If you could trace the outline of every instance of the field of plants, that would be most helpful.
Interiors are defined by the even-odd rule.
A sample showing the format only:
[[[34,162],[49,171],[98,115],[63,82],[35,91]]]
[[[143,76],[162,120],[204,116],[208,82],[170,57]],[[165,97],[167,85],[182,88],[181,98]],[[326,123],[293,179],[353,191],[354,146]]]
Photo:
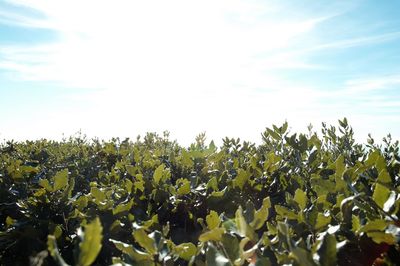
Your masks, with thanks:
[[[60,141],[43,140],[19,142],[5,141],[0,146],[0,265],[207,265],[211,266],[250,265],[262,266],[273,265],[397,265],[400,261],[400,159],[399,142],[391,139],[390,135],[377,143],[370,137],[365,145],[356,143],[352,129],[344,118],[337,126],[322,125],[318,133],[310,126],[307,134],[297,134],[289,132],[287,123],[266,129],[261,135],[262,143],[258,145],[226,137],[220,147],[207,142],[204,134],[200,134],[192,145],[184,147],[170,140],[167,131],[162,137],[152,132],[135,140],[113,139],[109,141],[89,140],[79,135]]]

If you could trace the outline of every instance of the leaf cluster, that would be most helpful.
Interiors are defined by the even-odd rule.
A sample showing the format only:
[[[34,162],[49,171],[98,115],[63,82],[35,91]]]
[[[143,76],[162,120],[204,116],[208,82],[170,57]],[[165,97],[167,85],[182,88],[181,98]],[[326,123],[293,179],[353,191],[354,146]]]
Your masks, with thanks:
[[[291,134],[287,123],[267,129],[261,135],[263,141],[261,145],[226,137],[219,148],[211,141],[208,145],[204,134],[199,135],[191,146],[185,148],[170,140],[167,131],[162,137],[152,132],[134,141],[115,138],[109,141],[89,140],[80,135],[59,142],[45,140],[2,143],[0,149],[0,265],[271,265],[395,265],[400,259],[399,241],[400,237],[400,162],[399,143],[388,136],[380,146],[370,137],[366,145],[357,144],[347,120],[342,119],[338,127],[323,125],[320,134],[315,133],[310,125],[308,134]]]

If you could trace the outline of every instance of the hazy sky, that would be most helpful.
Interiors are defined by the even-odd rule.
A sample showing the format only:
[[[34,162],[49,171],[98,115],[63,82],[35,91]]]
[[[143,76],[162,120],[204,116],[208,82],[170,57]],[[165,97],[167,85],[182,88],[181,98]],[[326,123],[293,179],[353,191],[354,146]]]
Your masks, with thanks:
[[[313,1],[265,1],[209,0],[195,1],[69,0],[0,0],[0,139],[61,138],[63,133],[68,136],[80,130],[90,137],[110,138],[114,136],[134,138],[143,132],[169,130],[173,138],[184,144],[190,143],[198,133],[206,131],[209,139],[220,140],[224,135],[258,142],[265,127],[288,121],[292,131],[304,131],[310,122],[319,130],[321,122],[336,123],[337,119],[347,116],[360,141],[365,141],[369,132],[378,139],[389,133],[400,139],[400,1]]]

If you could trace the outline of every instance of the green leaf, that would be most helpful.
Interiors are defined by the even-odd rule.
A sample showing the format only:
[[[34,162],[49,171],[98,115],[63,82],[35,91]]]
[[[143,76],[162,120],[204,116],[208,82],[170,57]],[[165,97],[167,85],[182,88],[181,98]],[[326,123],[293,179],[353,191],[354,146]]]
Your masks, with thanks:
[[[360,229],[361,226],[359,217],[355,215],[352,215],[352,229],[355,233],[356,232]]]
[[[47,190],[45,191],[51,192],[53,191],[53,187],[52,187],[47,179],[40,179],[39,181],[39,185],[44,188]]]
[[[208,228],[211,230],[215,228],[219,227],[219,226],[221,222],[220,218],[217,212],[216,212],[212,210],[209,215],[206,216],[206,220]]]
[[[376,159],[375,165],[378,171],[378,172],[387,171],[387,166],[385,158],[384,158],[380,152],[379,153]]]
[[[323,213],[318,213],[316,222],[315,229],[318,230],[325,227],[326,226],[331,222],[331,216]]]
[[[253,229],[247,222],[243,214],[243,210],[241,206],[239,206],[239,207],[235,213],[235,217],[236,233],[241,236],[244,237],[246,237],[253,241],[257,241],[257,237]]]
[[[57,172],[55,176],[54,177],[54,191],[56,191],[60,189],[65,188],[68,184],[68,169],[64,169],[64,170]]]
[[[144,222],[141,227],[146,230],[150,229],[150,227],[152,227],[154,225],[159,223],[158,214],[156,214],[152,216],[152,218]]]
[[[387,226],[389,222],[385,220],[381,219],[375,219],[377,220],[369,221],[363,226],[360,231],[364,232],[377,231],[383,231]]]
[[[129,175],[134,176],[136,175],[136,171],[137,171],[136,167],[132,165],[126,165],[125,167]]]
[[[248,236],[249,232],[248,234],[249,227],[243,215],[243,211],[241,206],[239,206],[239,207],[235,213],[235,222],[238,232],[242,237],[247,236]]]
[[[298,215],[294,212],[283,206],[279,205],[275,205],[275,209],[277,213],[278,214],[283,217],[294,220],[296,220],[298,219]]]
[[[227,189],[227,188],[226,186],[223,190],[219,191],[215,191],[210,194],[211,197],[218,197],[216,198],[224,196],[225,192]]]
[[[191,189],[190,185],[190,181],[186,179],[182,178],[177,180],[177,185],[180,187],[177,190],[177,194],[180,195],[185,195],[190,193]]]
[[[91,187],[90,194],[94,197],[97,202],[98,203],[103,202],[106,198],[106,196],[104,192],[98,188],[96,187]]]
[[[50,254],[57,263],[60,266],[69,266],[64,260],[60,254],[57,246],[56,237],[52,235],[48,235],[47,246],[48,250]]]
[[[267,129],[268,133],[277,141],[280,141],[281,140],[281,136],[277,133],[279,132],[276,132],[268,128]]]
[[[92,264],[95,260],[102,247],[102,227],[99,218],[96,218],[90,223],[84,226],[84,233],[82,230],[78,230],[78,234],[82,239],[79,245],[79,249],[78,266],[88,266]]]
[[[135,239],[135,241],[149,253],[151,254],[155,254],[157,251],[155,247],[155,240],[148,236],[144,230],[145,229],[139,228],[141,229],[138,229],[133,232],[133,236]]]
[[[271,172],[275,171],[278,167],[279,163],[282,159],[281,157],[276,155],[274,151],[272,151],[268,153],[267,158],[264,163],[263,166],[264,169],[270,172]]]
[[[269,214],[269,209],[271,206],[270,198],[268,197],[263,200],[263,203],[260,209],[255,212],[253,221],[250,224],[251,227],[256,230],[260,229],[263,226],[267,219]]]
[[[269,258],[267,257],[260,257],[262,258],[258,258],[254,266],[272,266],[272,264]]]
[[[110,243],[111,241],[116,247],[119,250],[130,257],[132,259],[137,262],[151,260],[153,256],[145,252],[137,250],[131,245],[116,240],[110,239]]]
[[[342,155],[340,155],[337,159],[335,163],[335,174],[336,188],[337,190],[344,189],[346,186],[346,184],[343,179],[343,173],[345,172],[346,168],[344,161],[344,156]]]
[[[332,181],[328,179],[329,180],[322,179],[319,175],[315,175],[314,177],[313,175],[310,181],[311,181],[311,185],[315,191],[316,190],[318,193],[319,194],[326,194],[330,192],[335,190],[336,184]]]
[[[318,248],[317,253],[319,256],[319,261],[321,266],[333,266],[337,265],[337,258],[336,256],[337,252],[336,247],[337,243],[335,235],[330,235],[332,234],[325,233],[323,236],[322,241]]]
[[[194,163],[190,155],[190,153],[189,153],[184,149],[182,149],[182,162],[183,166],[187,167],[188,168],[192,168],[194,165]]]
[[[231,234],[224,234],[221,241],[224,248],[226,252],[226,254],[231,261],[234,261],[240,258],[240,250],[238,238]]]
[[[372,167],[370,166],[375,166],[378,171],[379,175],[378,176],[378,180],[383,183],[389,183],[392,181],[390,176],[387,170],[387,164],[385,159],[382,155],[379,150],[376,150],[369,154],[368,158],[365,163],[367,166]]]
[[[338,121],[340,126],[344,128],[347,128],[348,127],[348,123],[346,118],[344,118],[343,121],[339,120]]]
[[[375,184],[374,192],[372,197],[379,207],[383,208],[385,203],[389,197],[390,195],[390,190],[386,187],[378,183]]]
[[[125,190],[129,193],[133,192],[132,191],[133,184],[131,180],[127,179],[125,181]]]
[[[380,171],[378,176],[378,180],[383,183],[387,184],[392,182],[392,180],[387,170],[385,169],[384,169]],[[386,165],[385,166],[386,168]]]
[[[206,252],[206,265],[209,266],[228,266],[232,265],[229,260],[229,259],[224,256],[213,244],[209,243]]]
[[[288,128],[288,124],[287,121],[285,121],[280,130],[281,134],[287,133],[286,132]]]
[[[308,146],[308,141],[304,134],[300,134],[299,137],[299,145],[298,147],[301,152],[305,152],[307,150]]]
[[[55,239],[59,239],[62,234],[62,229],[60,225],[55,225],[53,235],[57,238]]]
[[[82,195],[72,204],[75,206],[81,211],[85,208],[86,208],[88,204],[88,200],[87,196],[83,195]]]
[[[299,264],[297,265],[306,266],[314,266],[316,265],[313,260],[311,256],[311,253],[304,249],[296,246],[291,248],[291,251],[288,257],[293,259]]]
[[[7,216],[6,220],[6,224],[8,228],[9,227],[15,223],[16,221],[17,220],[13,219],[9,216]]]
[[[158,166],[155,171],[153,175],[153,179],[156,184],[159,184],[163,177],[165,166],[166,165],[162,164]]]
[[[134,186],[135,190],[141,190],[139,191],[144,192],[144,181],[142,180],[138,181],[136,181],[134,182]]]
[[[115,215],[116,215],[120,213],[129,211],[132,207],[134,203],[134,201],[132,198],[128,203],[124,204],[120,204],[112,210],[114,216]]]
[[[187,243],[183,243],[179,245],[175,246],[175,253],[181,258],[187,261],[189,261],[192,257],[196,255],[197,251],[197,248],[193,243],[189,242]]]
[[[375,165],[378,158],[379,157],[381,156],[379,151],[377,150],[375,150],[369,154],[367,160],[365,162],[366,166],[369,166],[370,167]]]
[[[163,171],[165,167],[164,164],[161,164],[161,165],[157,167],[153,175],[153,178],[156,184],[159,184],[160,180],[162,179]]]
[[[233,183],[235,187],[239,187],[242,190],[244,186],[248,181],[251,174],[246,171],[242,169],[239,169],[238,171],[238,175],[236,177],[233,181]]]
[[[36,173],[40,170],[36,167],[35,167],[27,165],[23,165],[19,167],[19,170],[24,173]]]
[[[380,232],[368,232],[367,234],[376,244],[386,243],[390,245],[395,245],[397,242],[397,237],[390,233]]]
[[[256,212],[253,202],[249,200],[246,202],[245,209],[243,211],[243,215],[245,219],[245,221],[249,224],[254,220],[255,210]]]
[[[207,189],[210,188],[211,188],[215,191],[219,190],[218,189],[218,184],[217,179],[215,176],[213,177],[208,181],[207,185]]]
[[[298,188],[295,192],[295,194],[294,199],[296,203],[297,203],[301,210],[304,210],[306,208],[307,202],[307,198],[306,194],[303,190],[299,189]]]
[[[222,239],[222,235],[225,233],[225,229],[223,228],[215,228],[211,230],[204,233],[199,236],[199,241],[203,242],[212,241],[219,241]]]

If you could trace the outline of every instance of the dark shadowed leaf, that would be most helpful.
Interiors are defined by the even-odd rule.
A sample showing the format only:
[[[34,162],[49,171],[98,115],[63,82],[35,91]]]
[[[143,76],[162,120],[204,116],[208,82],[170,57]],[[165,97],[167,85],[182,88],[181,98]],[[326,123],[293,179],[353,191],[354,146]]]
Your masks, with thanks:
[[[326,232],[323,236],[322,241],[319,246],[317,252],[319,256],[319,261],[321,265],[322,266],[332,266],[337,265],[336,256],[336,246],[337,242],[335,236],[327,233]]]
[[[213,244],[209,243],[206,252],[206,262],[207,266],[228,266],[232,265],[229,260],[229,259],[224,256]]]

